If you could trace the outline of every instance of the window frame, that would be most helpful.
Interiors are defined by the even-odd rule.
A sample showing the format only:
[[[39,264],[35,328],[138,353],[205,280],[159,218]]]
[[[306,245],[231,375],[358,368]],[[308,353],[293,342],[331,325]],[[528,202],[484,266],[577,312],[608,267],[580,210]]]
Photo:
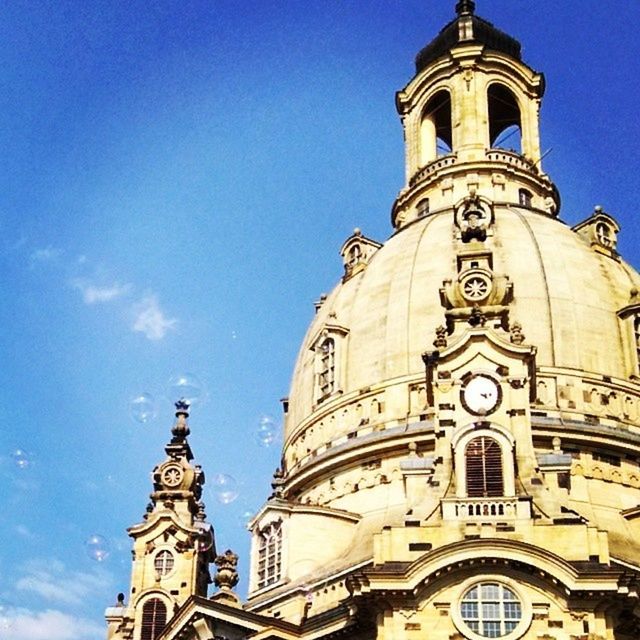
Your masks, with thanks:
[[[517,640],[527,633],[532,621],[532,607],[530,599],[526,595],[522,585],[505,576],[497,574],[481,574],[469,578],[462,583],[456,592],[451,605],[451,617],[455,626],[462,635],[470,640],[486,640],[494,637],[503,640]],[[514,593],[520,605],[520,620],[513,630],[500,636],[485,636],[475,631],[469,626],[462,614],[462,604],[465,597],[473,588],[490,584],[496,584]],[[505,601],[501,598],[501,604]]]
[[[499,443],[494,437],[487,435],[478,435],[468,441],[464,449],[465,465],[465,489],[467,497],[490,498],[504,497],[504,475],[503,450]]]
[[[161,578],[165,578],[171,574],[175,569],[175,557],[171,550],[165,548],[159,550],[155,555],[153,559],[153,564],[155,572],[160,575]],[[157,565],[160,564],[161,568]]]
[[[515,497],[515,462],[514,458],[515,442],[513,435],[503,427],[495,423],[485,423],[479,428],[477,423],[473,422],[463,427],[453,435],[451,443],[456,471],[456,498],[474,498],[467,493],[467,480],[466,455],[467,445],[476,438],[482,436],[490,438],[496,441],[500,447],[502,458],[502,472],[503,496],[490,496],[485,499],[504,497]]]
[[[270,522],[260,529],[258,533],[258,543],[256,553],[256,589],[261,590],[276,584],[283,578],[283,519],[278,519]]]
[[[140,631],[139,640],[155,640],[160,635],[167,625],[169,617],[167,602],[156,594],[152,594],[151,596],[144,600],[140,609],[141,613],[140,622]],[[151,615],[151,627],[144,627],[150,623],[144,620],[148,615],[148,610],[152,603],[155,605]],[[159,606],[161,606],[164,614],[164,622],[157,622],[156,617],[163,617],[158,615]]]
[[[330,396],[335,392],[336,384],[336,342],[334,337],[330,336],[326,336],[320,343],[318,349],[319,354],[318,391],[319,393],[318,402]]]
[[[338,325],[328,324],[322,328],[311,342],[309,348],[313,355],[312,365],[313,369],[314,404],[317,405],[343,392],[341,388],[343,368],[343,359],[346,347],[346,339],[350,330]],[[326,345],[332,345],[328,353],[322,348]]]

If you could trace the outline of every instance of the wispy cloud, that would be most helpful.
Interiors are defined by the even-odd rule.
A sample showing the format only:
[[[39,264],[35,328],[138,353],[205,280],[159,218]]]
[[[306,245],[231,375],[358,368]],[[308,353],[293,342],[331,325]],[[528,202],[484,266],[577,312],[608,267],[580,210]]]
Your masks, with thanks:
[[[98,286],[84,279],[76,279],[71,282],[73,287],[81,292],[84,302],[89,305],[107,302],[117,299],[126,295],[132,290],[132,285],[116,283],[106,286]]]
[[[43,566],[43,562],[34,562],[27,565],[26,574],[17,581],[16,590],[34,593],[47,601],[63,605],[81,605],[89,595],[99,589],[103,589],[106,582],[110,582],[110,577],[105,573],[100,575],[93,573],[66,571],[64,566],[60,561],[50,560]]]
[[[16,533],[24,538],[31,539],[35,539],[36,537],[34,533],[25,525],[19,524],[14,527]]]
[[[9,613],[4,625],[5,629],[0,629],[0,640],[103,640],[105,633],[104,626],[90,620],[66,614],[60,611],[48,609],[41,611],[31,611],[23,609],[19,609]]]
[[[177,328],[178,320],[174,318],[168,318],[160,307],[158,300],[156,295],[148,295],[133,307],[135,318],[132,327],[133,331],[142,333],[150,340],[156,341],[162,339],[168,331]]]
[[[49,262],[58,258],[62,255],[62,250],[49,245],[49,246],[42,248],[37,249],[31,252],[29,259],[32,265],[39,263]]]

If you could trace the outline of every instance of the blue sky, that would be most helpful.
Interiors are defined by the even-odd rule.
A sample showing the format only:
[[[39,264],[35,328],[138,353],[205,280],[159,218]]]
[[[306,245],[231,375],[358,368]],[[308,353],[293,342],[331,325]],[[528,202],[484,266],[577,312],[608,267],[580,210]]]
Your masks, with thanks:
[[[0,620],[5,606],[13,620],[11,640],[92,640],[104,637],[103,609],[129,586],[129,544],[124,529],[141,520],[151,487],[149,472],[161,460],[173,418],[167,385],[170,378],[190,371],[205,389],[190,418],[192,448],[208,475],[228,474],[237,481],[238,498],[225,506],[210,492],[204,495],[220,546],[238,551],[245,586],[249,538],[241,525],[243,512],[256,509],[269,494],[269,479],[279,460],[278,444],[261,447],[254,438],[262,415],[281,417],[279,399],[286,395],[295,355],[320,293],[330,289],[342,273],[338,249],[354,227],[381,241],[390,235],[389,211],[404,177],[402,135],[393,95],[413,77],[413,57],[453,15],[454,0],[329,0],[241,2],[233,0],[130,1],[8,0],[0,9],[0,357],[4,365],[0,371]],[[546,74],[548,87],[541,116],[544,167],[563,193],[562,219],[572,224],[586,217],[598,203],[621,222],[620,248],[631,264],[639,264],[636,185],[639,162],[638,78],[640,3],[620,0],[583,2],[479,0],[477,12],[522,41],[526,62]],[[132,418],[128,403],[144,391],[155,398],[157,417],[142,424]],[[110,556],[99,563],[87,552],[85,541],[96,533],[107,541]],[[15,450],[27,452],[23,465],[16,464]]]

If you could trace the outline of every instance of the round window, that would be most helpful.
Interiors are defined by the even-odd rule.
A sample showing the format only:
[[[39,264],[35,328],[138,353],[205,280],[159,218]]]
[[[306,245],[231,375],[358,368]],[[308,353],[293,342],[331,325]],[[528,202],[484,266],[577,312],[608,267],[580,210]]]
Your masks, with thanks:
[[[167,575],[172,571],[174,564],[174,558],[170,551],[166,550],[161,550],[155,557],[154,562],[154,566],[156,571],[159,575],[163,577]]]
[[[460,602],[460,616],[464,624],[479,637],[486,638],[501,638],[510,634],[516,629],[523,618],[522,603],[514,591],[505,585],[495,582],[484,582],[473,586],[465,592]]]

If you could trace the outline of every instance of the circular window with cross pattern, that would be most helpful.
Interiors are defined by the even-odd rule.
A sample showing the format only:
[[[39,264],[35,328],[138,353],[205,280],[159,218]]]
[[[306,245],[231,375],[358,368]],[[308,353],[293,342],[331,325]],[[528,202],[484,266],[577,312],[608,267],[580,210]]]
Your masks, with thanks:
[[[487,576],[483,578],[468,580],[462,587],[458,602],[452,609],[453,621],[465,638],[473,640],[483,640],[487,638],[501,638],[505,640],[515,640],[522,637],[531,623],[531,607],[516,584],[511,580],[499,576],[491,577]]]

